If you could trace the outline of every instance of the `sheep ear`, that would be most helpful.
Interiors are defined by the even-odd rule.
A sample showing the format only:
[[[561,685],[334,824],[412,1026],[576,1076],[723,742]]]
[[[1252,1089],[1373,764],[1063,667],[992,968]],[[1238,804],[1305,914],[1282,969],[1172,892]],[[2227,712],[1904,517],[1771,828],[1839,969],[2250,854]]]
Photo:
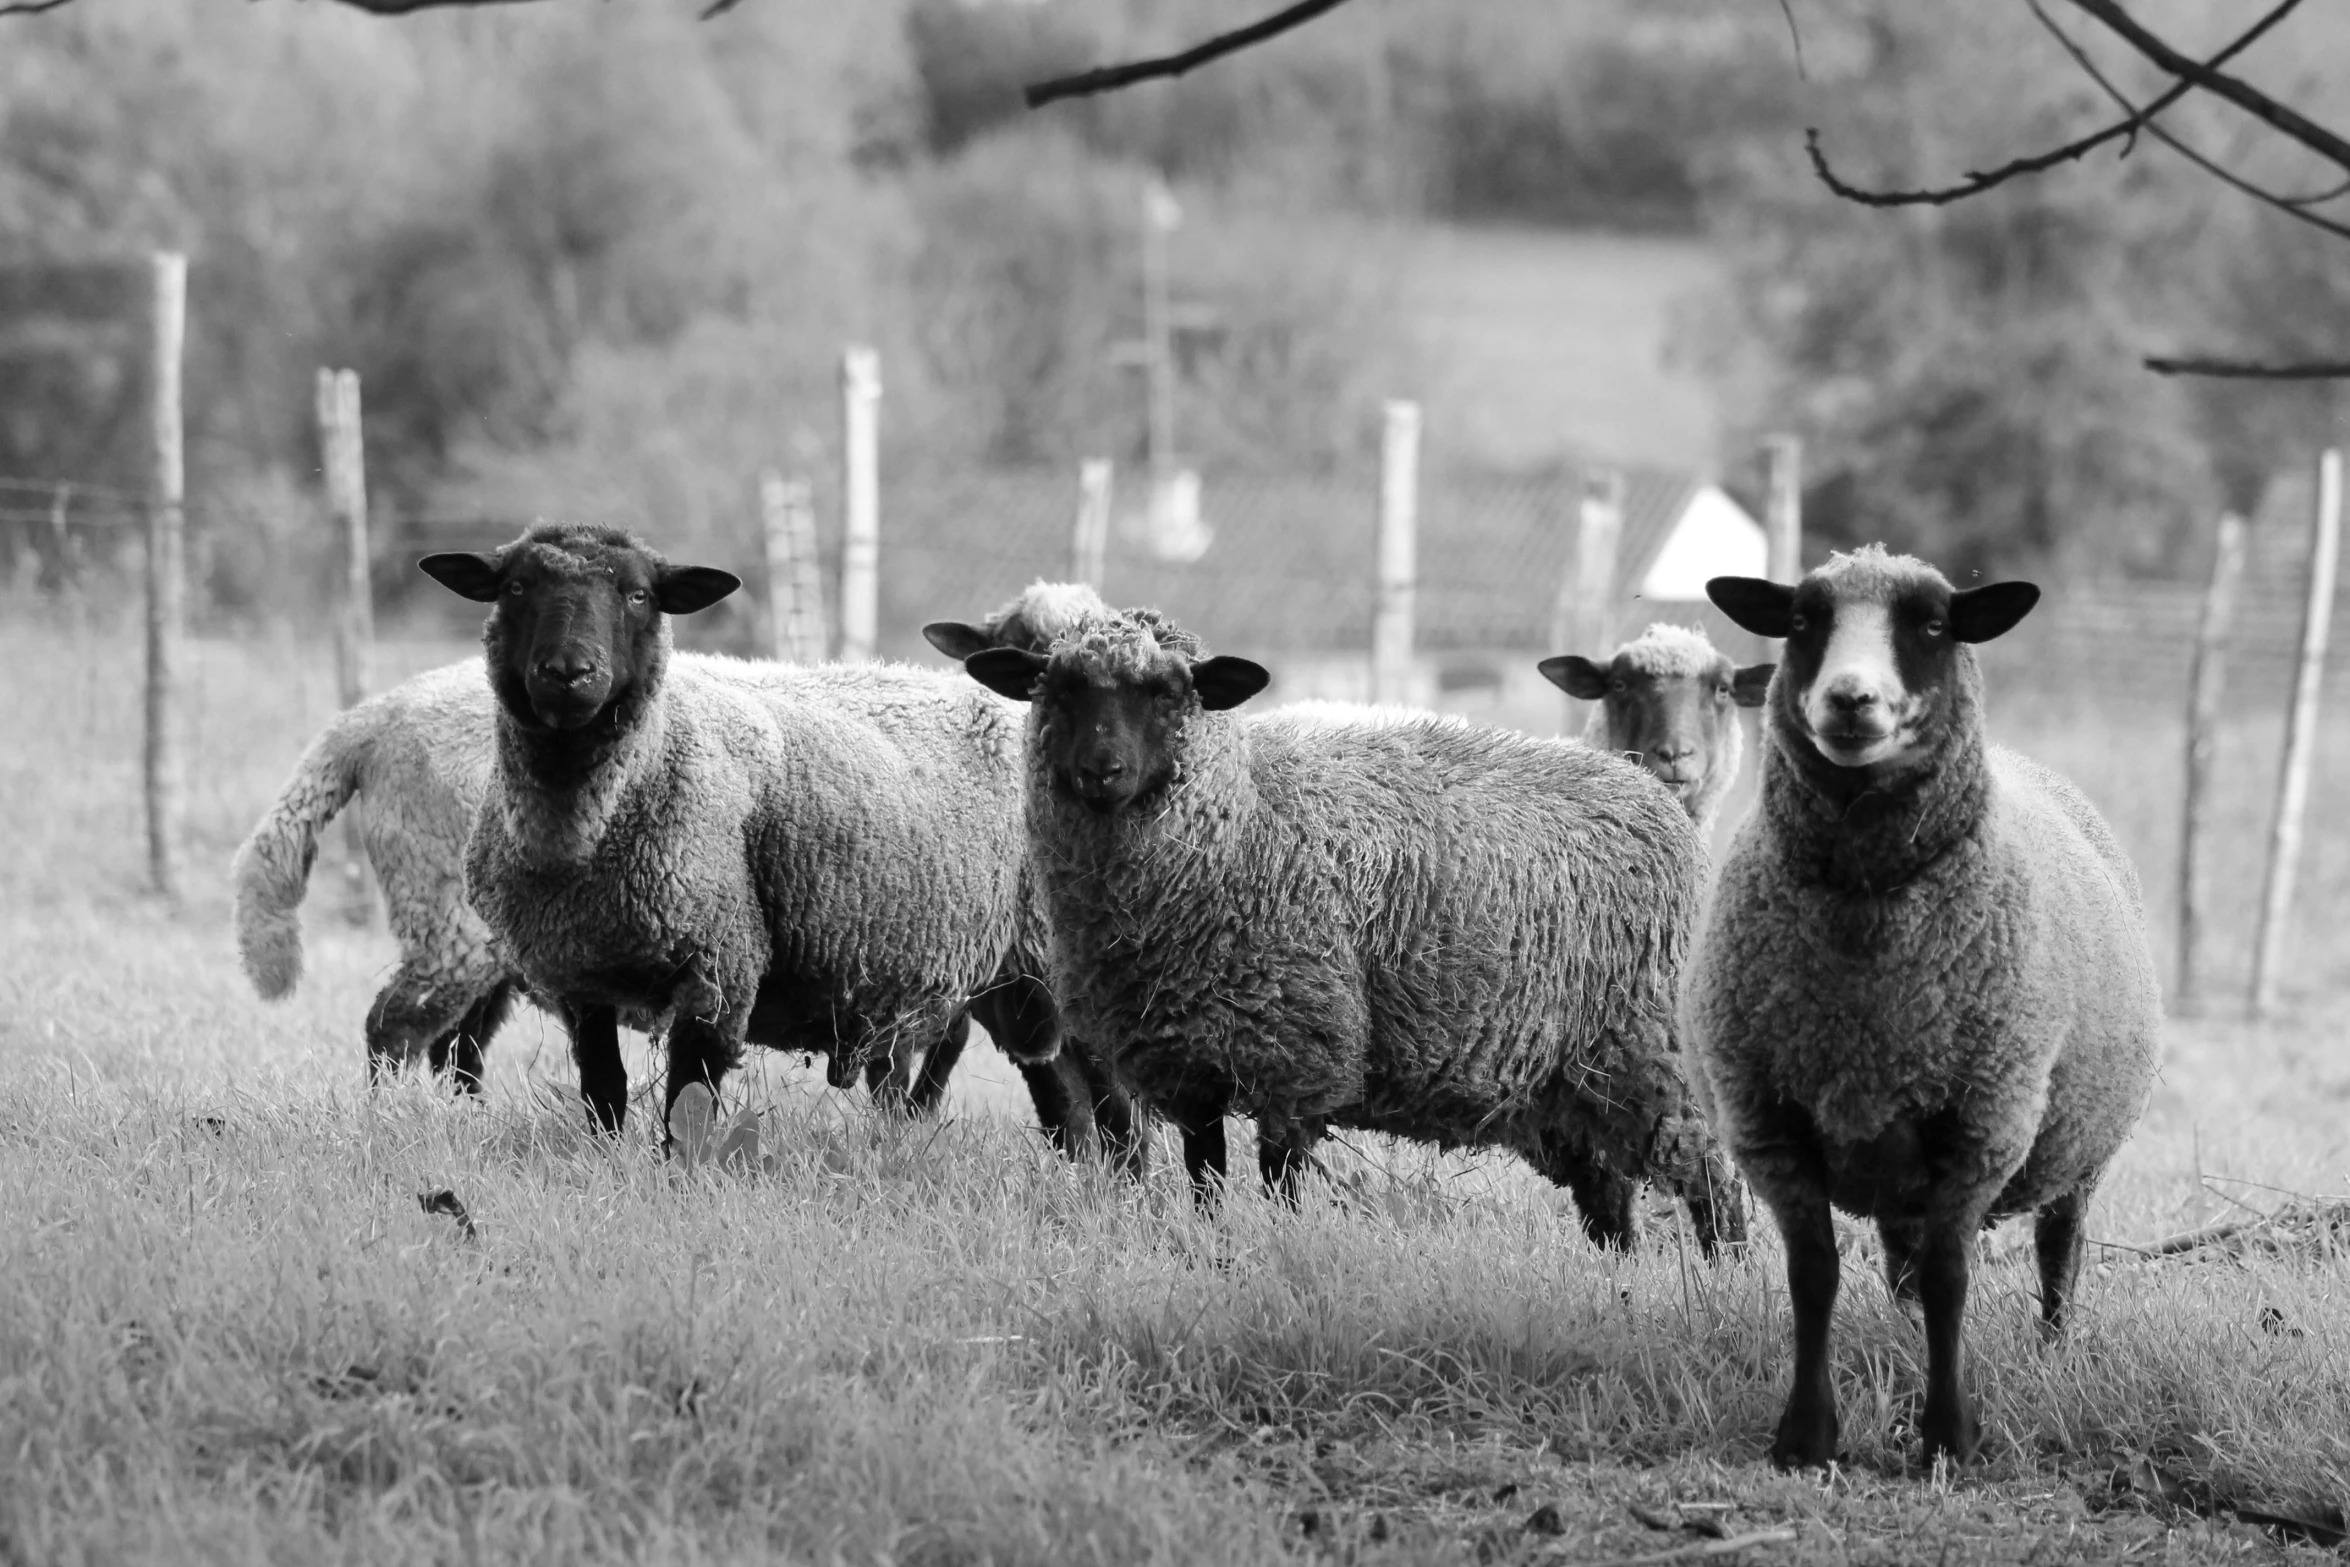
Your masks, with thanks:
[[[1763,663],[1736,669],[1732,683],[1733,700],[1737,706],[1753,708],[1764,704],[1769,685],[1777,667],[1776,663]]]
[[[1727,576],[1711,578],[1706,585],[1707,595],[1714,605],[1741,629],[1765,638],[1786,638],[1791,628],[1794,588],[1765,579]]]
[[[1050,661],[1043,655],[1016,648],[988,648],[965,659],[964,666],[974,679],[999,694],[1017,701],[1031,701],[1037,683]]]
[[[923,636],[938,652],[958,661],[966,660],[994,646],[987,634],[977,626],[959,622],[939,621],[923,626]]]
[[[1539,672],[1550,682],[1573,697],[1589,701],[1602,700],[1607,693],[1610,679],[1608,672],[1587,658],[1577,655],[1561,655],[1542,660],[1537,666]]]
[[[2042,594],[2036,585],[2020,581],[1988,584],[1952,594],[1948,625],[1955,640],[1965,643],[1978,643],[1995,639],[2013,628],[2033,609]]]
[[[1192,664],[1191,671],[1193,686],[1205,711],[1221,711],[1236,707],[1262,691],[1271,683],[1271,673],[1253,661],[1231,656],[1218,656]]]
[[[483,603],[493,602],[499,597],[502,575],[501,563],[491,557],[461,552],[445,552],[424,556],[418,563],[420,570],[464,598]]]
[[[654,588],[654,600],[664,612],[675,615],[694,613],[730,595],[741,586],[740,579],[728,572],[710,566],[665,567],[657,577]]]

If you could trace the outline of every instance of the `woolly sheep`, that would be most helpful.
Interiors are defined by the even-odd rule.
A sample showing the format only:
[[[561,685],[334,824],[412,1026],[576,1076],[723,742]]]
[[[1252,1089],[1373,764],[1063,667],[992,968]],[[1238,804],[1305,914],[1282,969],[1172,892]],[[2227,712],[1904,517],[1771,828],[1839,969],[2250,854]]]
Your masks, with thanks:
[[[467,897],[534,988],[565,1016],[595,1122],[616,1131],[625,1117],[626,1083],[615,1032],[618,1009],[671,1013],[665,1114],[689,1081],[716,1091],[747,1039],[781,1048],[829,1050],[833,1082],[845,1083],[863,1054],[939,1037],[968,1000],[1013,998],[999,1044],[1014,1056],[1047,1060],[1058,1046],[1057,1023],[1033,959],[1043,940],[1025,893],[1016,792],[1019,734],[1012,710],[957,690],[944,675],[902,666],[746,666],[754,675],[724,680],[670,658],[668,616],[703,609],[740,584],[715,568],[673,566],[623,531],[543,524],[492,555],[441,554],[419,563],[445,587],[493,607],[483,631],[489,684],[497,698],[496,779],[475,823],[466,858]],[[838,699],[849,686],[864,693],[855,712]]]
[[[1775,665],[1766,663],[1739,667],[1700,630],[1656,622],[1636,639],[1621,645],[1603,662],[1568,654],[1543,660],[1537,667],[1546,678],[1570,695],[1594,704],[1583,738],[1600,749],[1632,756],[1676,794],[1702,832],[1709,829],[1740,772],[1744,736],[1735,708],[1760,708]]]
[[[1652,1173],[1688,1197],[1707,1246],[1742,1230],[1726,1170],[1712,1154],[1673,1058],[1671,998],[1696,900],[1701,858],[1689,817],[1638,768],[1589,748],[1436,718],[1241,717],[1231,711],[1269,683],[1267,672],[1243,658],[1200,658],[1196,639],[1131,613],[1089,624],[1045,656],[1012,649],[979,653],[965,667],[999,693],[1030,700],[1026,801],[1032,864],[1050,914],[1055,987],[1071,1032],[1101,1043],[1124,1077],[1182,1129],[1187,1170],[1203,1200],[1224,1171],[1223,1115],[1235,1109],[1259,1121],[1261,1171],[1270,1186],[1293,1198],[1302,1160],[1328,1125],[1376,1129],[1438,1144],[1511,1146],[1575,1194],[1587,1230],[1604,1243],[1628,1241],[1630,1183]]]
[[[2033,1212],[2044,1328],[2061,1328],[2081,1257],[2083,1213],[2102,1172],[2140,1115],[2157,1065],[2159,1002],[2135,873],[2096,810],[2060,776],[1984,741],[1982,683],[1972,645],[2004,634],[2035,605],[2036,587],[2002,582],[1958,592],[1928,564],[1871,547],[1834,558],[1794,587],[1730,577],[1709,584],[1712,600],[1746,630],[1788,641],[1766,705],[1763,800],[1730,849],[1685,987],[1685,1033],[1709,1080],[1716,1125],[1784,1235],[1795,1328],[1794,1384],[1770,1451],[1782,1468],[1832,1461],[1839,1431],[1827,1347],[1839,1271],[1833,1207],[1875,1220],[1890,1288],[1923,1306],[1930,1359],[1921,1433],[1927,1456],[1973,1457],[1980,1432],[1961,1367],[1971,1240],[1990,1219]]]
[[[382,891],[401,959],[369,1008],[365,1027],[371,1081],[421,1056],[467,1091],[479,1092],[483,1051],[516,997],[529,993],[463,895],[465,842],[491,782],[495,703],[477,658],[420,674],[337,715],[308,747],[281,792],[240,847],[231,866],[237,939],[247,976],[264,1000],[289,995],[300,979],[303,957],[299,909],[323,831],[356,797],[359,840]],[[1056,628],[1101,604],[1088,590],[1039,581],[991,616],[984,636],[1014,639],[980,645],[1048,645]],[[968,1033],[968,1019],[960,1016],[927,1051],[910,1086],[879,1058],[868,1063],[868,1082],[877,1094],[925,1111],[939,1103]],[[1064,1091],[1035,1093],[1041,1125],[1057,1146],[1082,1147],[1087,1125]],[[719,678],[757,678],[760,665],[680,652],[673,659]],[[1030,1080],[1055,1068],[1017,1062]]]

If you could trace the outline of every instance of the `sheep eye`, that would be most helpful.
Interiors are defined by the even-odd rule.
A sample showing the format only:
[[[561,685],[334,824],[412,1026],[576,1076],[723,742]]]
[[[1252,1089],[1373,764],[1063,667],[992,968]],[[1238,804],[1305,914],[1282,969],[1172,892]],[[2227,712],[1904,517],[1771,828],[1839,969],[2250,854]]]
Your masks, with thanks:
[[[647,601],[649,595],[645,589],[639,588],[630,591],[627,596],[628,602],[633,605],[641,605]]]
[[[1620,695],[1625,693],[1627,689],[1627,683],[1622,677],[1611,678],[1610,689],[1612,693]]]
[[[1795,632],[1802,632],[1808,628],[1808,617],[1798,613],[1791,616],[1791,630]]]
[[[526,590],[523,582],[515,579],[507,584],[505,590],[508,596],[518,598],[522,596]]]
[[[1940,618],[1928,620],[1925,627],[1926,634],[1930,636],[1939,636],[1943,634],[1946,628],[1945,622]]]

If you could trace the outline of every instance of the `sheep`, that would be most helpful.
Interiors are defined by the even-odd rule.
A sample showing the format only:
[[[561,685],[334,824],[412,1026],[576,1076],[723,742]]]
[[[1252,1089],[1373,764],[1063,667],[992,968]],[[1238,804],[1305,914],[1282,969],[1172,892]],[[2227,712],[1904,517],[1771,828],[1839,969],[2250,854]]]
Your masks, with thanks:
[[[1775,665],[1767,663],[1738,667],[1699,630],[1659,622],[1600,662],[1574,655],[1551,657],[1536,666],[1546,679],[1570,695],[1594,704],[1583,738],[1601,749],[1631,755],[1675,793],[1703,833],[1709,830],[1738,775],[1743,758],[1743,731],[1733,707],[1760,708]]]
[[[480,1092],[483,1048],[526,987],[463,897],[464,847],[480,804],[490,789],[495,705],[478,658],[422,673],[337,715],[308,747],[284,787],[236,852],[231,869],[236,937],[245,970],[258,995],[273,1001],[293,992],[304,960],[298,912],[323,829],[357,797],[360,841],[381,888],[401,960],[367,1011],[366,1036],[371,1082],[422,1056],[466,1092]],[[981,636],[1051,640],[1041,631],[1101,605],[1089,590],[1039,581],[997,612]],[[938,1105],[968,1033],[968,1018],[959,1016],[927,1051],[911,1086],[884,1075],[891,1062],[869,1062],[867,1083],[885,1100],[902,1094],[909,1108],[922,1112]],[[1065,1093],[1036,1095],[1041,1125],[1056,1147],[1080,1148],[1087,1126]],[[678,652],[675,660],[722,677],[755,678],[761,665]],[[1022,1067],[1032,1077],[1050,1068]]]
[[[426,556],[420,568],[459,595],[493,606],[483,629],[488,683],[497,700],[495,782],[476,819],[466,855],[467,897],[532,986],[565,1016],[594,1123],[616,1133],[625,1119],[626,1079],[615,1036],[620,1009],[669,1014],[666,1113],[689,1081],[716,1093],[746,1042],[830,1053],[833,1083],[845,1086],[863,1057],[941,1036],[964,1005],[995,1000],[1006,1024],[996,1040],[1014,1058],[1051,1059],[1059,1027],[1035,960],[1044,938],[1026,891],[1017,798],[1019,737],[1013,709],[958,690],[945,675],[903,666],[750,666],[728,679],[669,657],[669,616],[702,610],[740,585],[717,568],[672,565],[625,531],[543,523],[494,553]]]
[[[2160,1005],[2135,871],[2093,806],[2065,779],[1984,739],[1982,682],[1973,646],[2009,631],[2038,601],[2036,586],[2006,581],[1959,591],[1926,563],[1873,546],[1834,557],[1794,587],[1730,576],[1709,583],[1711,599],[1747,631],[1788,640],[1766,703],[1762,804],[1735,836],[1685,984],[1684,1029],[1709,1084],[1715,1125],[1785,1237],[1795,1342],[1793,1385],[1769,1452],[1783,1469],[1832,1461],[1839,1429],[1827,1351],[1839,1270],[1833,1208],[1875,1220],[1895,1298],[1922,1305],[1928,1344],[1927,1398],[1919,1427],[1927,1459],[1975,1455],[1980,1427],[1962,1373],[1962,1334],[1972,1237],[1995,1218],[2033,1212],[2044,1331],[2062,1329],[2081,1257],[2083,1215],[2101,1174],[2141,1114],[2157,1064]]]
[[[1047,655],[1009,648],[978,653],[965,668],[999,694],[1029,701],[1026,807],[1032,865],[1050,916],[1054,984],[1069,1031],[1103,1045],[1120,1075],[1178,1125],[1195,1196],[1209,1202],[1225,1171],[1223,1115],[1235,1109],[1259,1121],[1259,1169],[1268,1186],[1294,1203],[1303,1161],[1328,1125],[1377,1129],[1444,1146],[1506,1145],[1574,1193],[1586,1231],[1603,1244],[1629,1243],[1629,1183],[1652,1173],[1688,1198],[1707,1249],[1743,1231],[1722,1163],[1712,1153],[1673,1058],[1672,995],[1695,905],[1701,860],[1692,823],[1658,783],[1627,763],[1589,748],[1436,717],[1233,714],[1271,678],[1247,659],[1203,656],[1197,640],[1143,613],[1091,621]]]
[[[1099,1054],[1089,1044],[1064,1032],[1060,1054],[1048,1063],[1017,1062],[1041,1124],[1057,1147],[1072,1154],[1095,1138],[1114,1161],[1139,1176],[1148,1142],[1137,1122],[1135,1106]],[[976,624],[948,621],[931,622],[922,629],[926,640],[941,653],[959,662],[981,651],[1001,647],[1023,647],[1041,653],[1085,619],[1111,613],[1097,591],[1086,583],[1056,583],[1039,578]],[[936,1046],[926,1056],[916,1091],[946,1076],[960,1054],[967,1029]]]

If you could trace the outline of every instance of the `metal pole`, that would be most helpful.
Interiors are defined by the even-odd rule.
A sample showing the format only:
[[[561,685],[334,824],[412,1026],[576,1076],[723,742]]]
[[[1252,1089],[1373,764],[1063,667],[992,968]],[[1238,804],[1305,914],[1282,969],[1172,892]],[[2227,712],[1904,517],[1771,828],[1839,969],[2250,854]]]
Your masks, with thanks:
[[[2256,1017],[2267,1018],[2276,1013],[2282,953],[2292,901],[2315,742],[2324,663],[2339,561],[2342,482],[2340,451],[2330,449],[2321,454],[2312,529],[2308,587],[2294,695],[2288,718],[2282,774],[2254,958],[2253,1009]]]
[[[146,531],[145,565],[147,582],[143,777],[151,877],[156,891],[175,901],[180,893],[178,843],[184,798],[183,768],[174,723],[177,670],[185,622],[184,541],[185,482],[181,408],[182,364],[185,333],[186,257],[163,251],[153,257],[151,361],[153,490]]]
[[[2192,667],[2178,885],[2178,948],[2174,991],[2177,1010],[2184,1014],[2199,1003],[2198,963],[2202,942],[2207,886],[2199,867],[2199,850],[2224,688],[2225,647],[2244,564],[2246,531],[2243,519],[2231,514],[2220,518],[2214,564],[2203,607]]]
[[[1375,702],[1405,704],[1411,702],[1415,630],[1417,477],[1421,411],[1415,402],[1394,399],[1384,405],[1377,545],[1377,591],[1372,632],[1372,694]]]
[[[881,393],[878,353],[870,347],[852,346],[844,352],[842,380],[844,411],[844,538],[840,600],[841,658],[847,662],[873,659],[877,645],[878,595],[878,405]]]

